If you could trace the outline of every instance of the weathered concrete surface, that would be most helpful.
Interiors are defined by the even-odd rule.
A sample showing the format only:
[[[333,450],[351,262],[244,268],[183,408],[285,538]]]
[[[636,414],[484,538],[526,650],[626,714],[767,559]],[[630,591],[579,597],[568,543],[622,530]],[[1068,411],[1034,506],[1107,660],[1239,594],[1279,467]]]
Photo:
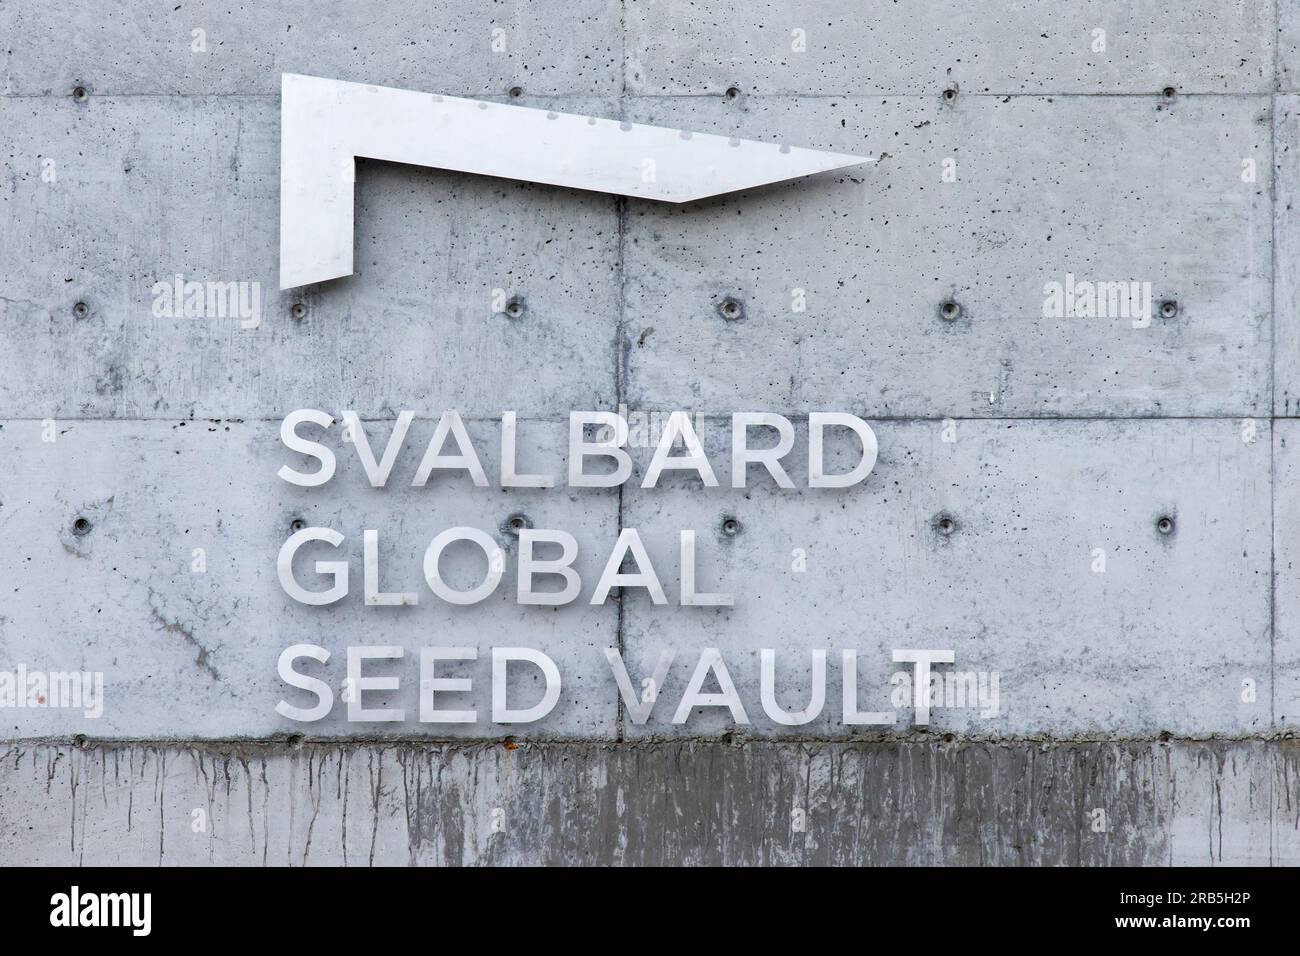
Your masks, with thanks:
[[[475,0],[412,0],[395,5],[356,0],[294,0],[234,7],[211,0],[190,0],[164,7],[146,4],[102,4],[89,0],[73,0],[55,12],[33,0],[6,0],[0,11],[0,95],[66,95],[78,83],[96,94],[278,94],[280,72],[296,72],[385,85],[429,86],[431,92],[466,95],[503,95],[515,84],[532,93],[617,93],[621,82],[622,32],[618,0],[568,0],[539,11],[526,0],[486,3]],[[203,30],[204,51],[196,50],[195,30]]]
[[[1300,727],[1300,496],[1294,492],[1300,482],[1300,423],[1292,418],[1275,422],[1274,441],[1274,514],[1275,608],[1274,671],[1275,683],[1275,719],[1278,726]]]
[[[1271,270],[1268,99],[1191,97],[1168,104],[1153,97],[1014,98],[961,97],[951,106],[936,98],[759,98],[737,105],[714,99],[633,100],[633,119],[888,156],[867,170],[679,207],[629,203],[626,254],[627,390],[630,404],[712,411],[754,406],[787,412],[849,407],[871,416],[1247,415],[1268,413]],[[1044,317],[1045,283],[1067,283],[1067,273],[1079,280],[1149,282],[1153,316],[1145,329],[1122,317]],[[725,295],[744,302],[745,318],[727,322],[716,311]],[[940,318],[940,305],[951,298],[964,310],[954,322]],[[942,181],[944,160],[955,161],[956,182]],[[1255,162],[1256,181],[1241,181],[1245,159]],[[1159,315],[1163,300],[1177,300],[1176,317]]]
[[[1277,5],[1277,89],[1284,92],[1295,92],[1300,90],[1300,7],[1291,2],[1282,2]]]
[[[1300,229],[1296,223],[1300,212],[1300,97],[1293,95],[1275,97],[1274,138],[1276,193],[1274,211],[1275,254],[1279,267],[1274,287],[1274,309],[1283,320],[1276,323],[1274,347],[1274,413],[1281,416],[1300,416],[1300,324],[1293,319],[1300,314],[1300,285],[1295,264],[1300,261]]]
[[[1033,0],[999,3],[976,0],[936,3],[903,3],[886,0],[804,0],[753,3],[746,0],[632,0],[627,4],[628,30],[626,77],[630,91],[653,94],[719,94],[734,85],[743,93],[833,95],[930,91],[935,94],[948,87],[979,93],[1156,93],[1170,84],[1185,92],[1268,92],[1273,88],[1274,4],[1269,0],[1196,0],[1172,4],[1149,0],[1129,2]],[[1287,24],[1296,19],[1293,3],[1280,3]],[[1294,29],[1284,35],[1284,50],[1294,49]]]
[[[104,672],[105,712],[97,720],[76,709],[6,708],[0,711],[6,735],[22,738],[52,734],[184,738],[263,735],[311,729],[313,733],[426,732],[417,721],[418,649],[425,645],[480,647],[478,664],[442,667],[490,687],[490,646],[543,648],[562,669],[565,693],[551,716],[526,728],[541,736],[613,737],[616,717],[615,690],[601,649],[617,645],[617,607],[577,603],[558,609],[521,606],[513,596],[517,541],[505,528],[509,516],[522,512],[538,527],[565,528],[585,545],[574,567],[593,584],[617,535],[617,491],[475,488],[466,476],[435,475],[424,488],[409,486],[435,423],[415,423],[387,488],[371,488],[338,423],[331,432],[339,463],[334,480],[318,488],[297,488],[276,476],[282,463],[309,471],[316,467],[280,445],[278,422],[68,422],[55,443],[41,442],[41,422],[5,422],[0,430],[0,516],[9,545],[0,554],[0,575],[6,582],[0,625],[5,667]],[[436,599],[422,578],[423,554],[436,533],[461,524],[485,530],[503,547],[507,573],[497,593],[479,605],[458,608]],[[404,682],[390,705],[406,707],[406,724],[348,724],[342,697],[347,644],[394,644],[406,649],[401,664],[367,666],[377,675],[398,674]],[[300,551],[295,569],[304,588],[323,591],[331,581],[310,571],[315,560],[347,560],[351,563],[350,595],[330,607],[310,607],[291,600],[276,579],[276,558],[295,521],[336,529],[348,539],[338,552],[323,543]],[[325,667],[304,666],[335,688],[336,709],[320,723],[305,725],[280,717],[273,708],[287,691],[300,707],[315,701],[280,684],[275,664],[282,649],[299,642],[319,643],[334,655]],[[560,468],[568,422],[520,422],[519,466],[553,473]],[[367,607],[362,583],[362,531],[378,530],[382,590],[417,593],[418,606]],[[464,591],[482,579],[483,554],[467,545],[446,552],[441,571],[451,586]],[[467,425],[489,475],[499,475],[499,430],[480,422]],[[511,678],[521,707],[536,703],[535,672],[525,667]],[[373,423],[366,429],[378,458],[392,429],[388,423]],[[439,736],[483,736],[484,727],[442,725]],[[387,707],[388,694],[367,692],[365,706]],[[85,535],[73,530],[78,515],[92,522]]]
[[[160,9],[130,4],[104,6],[79,0],[52,11],[37,0],[7,0],[0,12],[0,36],[23,38],[0,49],[0,95],[60,95],[79,82],[99,94],[272,94],[280,72],[315,73],[387,85],[415,85],[432,80],[440,93],[502,95],[512,84],[540,94],[617,93],[624,82],[632,93],[720,94],[732,84],[746,92],[830,95],[938,91],[948,86],[986,93],[1155,93],[1171,83],[1184,92],[1270,92],[1277,46],[1282,75],[1294,89],[1296,15],[1292,3],[1279,3],[1280,41],[1275,45],[1273,0],[1196,0],[1173,5],[1147,0],[1116,4],[1100,0],[1063,4],[1050,0],[996,4],[973,0],[935,4],[809,0],[780,3],[582,0],[538,8],[522,0],[485,4],[467,0],[420,0],[397,7],[345,0],[299,0],[237,8],[199,0]],[[195,29],[205,30],[206,53],[195,50]],[[803,30],[804,51],[796,51],[794,29]],[[1098,29],[1105,31],[1105,49],[1098,49]]]
[[[304,403],[376,416],[409,408],[433,412],[456,406],[466,415],[493,415],[507,407],[534,416],[616,404],[618,229],[613,202],[604,196],[374,162],[359,163],[356,223],[357,274],[321,290],[277,291],[279,156],[278,98],[93,98],[90,102],[0,97],[0,126],[15,137],[18,155],[6,162],[10,188],[0,191],[0,318],[11,331],[0,354],[0,410],[6,417],[275,418]],[[237,317],[161,317],[154,312],[154,284],[185,280],[259,282],[263,311],[259,327],[244,329]],[[523,317],[494,311],[494,292],[525,301]],[[610,104],[583,101],[580,111],[616,113]],[[43,180],[43,158],[56,161],[56,182]],[[73,312],[78,301],[90,309],[83,318]]]
[[[990,718],[974,706],[936,710],[935,728],[981,734],[1248,734],[1270,730],[1270,543],[1268,513],[1270,454],[1266,421],[1245,441],[1237,421],[1030,422],[876,423],[880,455],[870,480],[848,491],[777,488],[760,467],[751,467],[749,488],[732,490],[729,466],[719,469],[720,488],[702,489],[699,480],[681,471],[655,489],[624,492],[623,524],[640,529],[656,567],[676,567],[676,528],[698,528],[702,590],[733,592],[734,608],[656,607],[641,589],[624,597],[623,641],[636,673],[651,674],[663,648],[680,648],[664,701],[644,731],[698,733],[732,730],[726,710],[713,709],[674,729],[671,712],[704,647],[721,647],[757,732],[792,731],[773,724],[758,707],[760,648],[779,649],[778,703],[792,711],[808,706],[810,651],[828,651],[827,707],[820,720],[797,729],[805,733],[842,735],[839,656],[843,648],[857,648],[863,711],[889,711],[890,674],[911,668],[890,662],[893,647],[954,648],[953,671],[1000,672],[1000,713]],[[855,439],[836,440],[828,472],[845,473],[861,455]],[[786,467],[798,486],[806,484],[806,444],[802,427]],[[709,423],[705,448],[729,448],[730,423]],[[1157,530],[1162,515],[1175,522],[1169,535]],[[727,517],[739,521],[738,534],[722,530]],[[948,534],[937,525],[943,515],[955,524]]]
[[[543,415],[616,404],[618,343],[626,354],[626,397],[634,404],[723,412],[752,405],[793,412],[835,406],[889,416],[1243,415],[1267,412],[1271,298],[1269,107],[1265,98],[1108,99],[962,98],[952,107],[932,97],[837,100],[631,100],[626,112],[636,120],[889,156],[875,168],[684,206],[629,201],[622,244],[616,201],[608,197],[378,163],[360,164],[356,238],[359,274],[322,289],[276,292],[278,118],[271,98],[93,98],[89,101],[0,98],[0,120],[20,144],[0,213],[9,241],[0,250],[0,317],[22,331],[0,355],[0,413],[7,417],[275,417],[304,400],[389,416],[401,408]],[[1044,318],[1044,284],[1077,279],[1150,282],[1151,307],[1177,299],[1179,314],[1138,329],[1126,318]],[[243,329],[237,318],[156,316],[152,288],[177,276],[261,283],[261,326]],[[494,295],[523,297],[523,317],[493,313]],[[726,294],[742,299],[746,317],[729,323],[716,310]],[[565,109],[616,115],[616,103],[565,100]],[[955,323],[938,318],[939,305],[951,297],[964,309]],[[955,160],[956,182],[941,182],[943,160]],[[1257,181],[1240,181],[1246,158],[1257,163]],[[57,161],[57,182],[43,180],[44,159]],[[791,311],[796,288],[806,311]]]
[[[500,744],[381,746],[111,746],[13,745],[0,759],[0,864],[470,865],[480,864],[831,865],[1259,865],[1300,863],[1300,766],[1294,741],[1015,743],[933,741],[793,745],[688,741],[637,745],[543,744],[508,749]]]
[[[10,709],[2,712],[15,738],[74,734],[184,739],[310,730],[313,734],[438,733],[416,721],[417,649],[425,644],[478,646],[477,685],[486,687],[490,645],[544,648],[560,665],[567,692],[552,718],[519,729],[521,736],[613,736],[616,725],[615,689],[602,649],[622,646],[638,684],[667,647],[680,652],[647,731],[696,735],[732,729],[720,710],[672,726],[673,712],[703,647],[722,647],[757,734],[778,730],[758,707],[758,651],[781,649],[780,704],[798,710],[808,702],[807,651],[826,647],[831,665],[826,711],[799,733],[841,735],[840,651],[858,650],[862,710],[888,710],[894,647],[954,648],[957,670],[1000,674],[997,715],[973,707],[937,709],[935,727],[982,734],[1240,734],[1270,730],[1269,514],[1251,505],[1269,494],[1268,425],[1249,443],[1232,421],[984,422],[941,423],[877,423],[881,453],[871,480],[848,491],[779,489],[756,467],[744,492],[730,489],[729,422],[710,422],[704,434],[723,487],[701,490],[698,480],[670,472],[655,490],[623,489],[622,526],[639,529],[672,605],[655,607],[640,588],[601,607],[587,604],[620,527],[617,491],[563,488],[564,421],[521,424],[520,466],[556,477],[556,490],[475,488],[465,475],[437,477],[424,489],[409,486],[434,424],[423,419],[412,427],[387,488],[372,489],[337,424],[330,433],[340,472],[323,488],[298,489],[275,476],[280,464],[308,465],[279,445],[278,422],[68,422],[56,443],[41,442],[42,422],[8,422],[0,431],[0,517],[11,545],[0,553],[0,573],[10,594],[0,626],[7,657],[50,671],[104,671],[106,710],[97,720],[71,709]],[[319,673],[339,689],[348,644],[399,644],[407,649],[401,665],[371,668],[402,677],[391,705],[407,708],[403,723],[348,724],[341,703],[327,721],[305,728],[274,713],[281,696],[306,706],[275,676],[278,653],[297,642],[319,643],[337,656]],[[505,550],[505,576],[495,596],[479,606],[455,608],[435,598],[421,578],[422,553],[437,532],[461,524],[488,530]],[[520,512],[536,527],[568,530],[579,540],[580,600],[558,609],[515,604],[516,547],[505,521]],[[275,559],[295,520],[336,529],[348,538],[341,554],[322,544],[299,553],[298,574],[309,590],[329,585],[310,571],[312,559],[350,560],[352,594],[334,607],[306,607],[287,597],[275,577]],[[699,589],[734,593],[735,608],[680,607],[678,534],[697,528]],[[379,530],[382,589],[417,593],[416,607],[370,608],[362,603],[361,532]],[[448,553],[443,570],[456,588],[471,588],[483,575],[482,557],[469,550]],[[476,421],[470,431],[492,481],[499,473],[499,427]],[[841,474],[856,462],[857,441],[836,434],[826,463]],[[802,428],[787,470],[806,477],[806,440]],[[392,423],[375,421],[367,430],[373,448],[385,446]],[[461,736],[495,735],[483,713],[481,723],[450,729]],[[739,519],[739,534],[721,531],[725,517]],[[956,523],[950,535],[935,526],[942,514]],[[85,535],[72,530],[79,515],[93,523]],[[1162,515],[1176,522],[1167,536],[1156,528]],[[368,706],[385,706],[385,694],[367,694]]]

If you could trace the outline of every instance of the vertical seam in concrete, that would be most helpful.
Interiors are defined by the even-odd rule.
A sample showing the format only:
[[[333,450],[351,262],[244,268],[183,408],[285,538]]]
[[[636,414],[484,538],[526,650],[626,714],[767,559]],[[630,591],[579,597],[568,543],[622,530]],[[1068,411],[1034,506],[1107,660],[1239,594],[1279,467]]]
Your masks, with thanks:
[[[1269,476],[1270,510],[1269,526],[1270,564],[1269,611],[1270,663],[1270,728],[1276,727],[1276,529],[1275,518],[1276,496],[1276,477],[1275,454],[1277,438],[1276,379],[1276,328],[1279,316],[1278,309],[1277,205],[1278,173],[1276,162],[1276,145],[1279,98],[1281,78],[1279,70],[1280,44],[1280,4],[1274,1],[1273,64],[1273,90],[1270,97],[1269,138],[1270,191],[1269,195],[1270,229],[1270,336],[1269,399],[1270,431],[1269,438],[1270,472]]]
[[[615,341],[616,411],[620,410],[625,401],[626,387],[626,355],[624,347],[626,294],[625,285],[625,245],[627,202],[626,197],[620,196],[615,198],[617,251],[616,256],[616,285],[618,293]],[[626,16],[626,0],[619,0],[619,22],[620,44],[618,113],[621,121],[626,121],[627,34]],[[616,610],[616,646],[626,668],[624,629],[625,614],[623,589],[619,589]],[[625,710],[621,693],[616,690],[616,740],[625,740]],[[617,490],[617,531],[620,538],[624,525],[624,485],[620,484]]]
[[[1269,395],[1270,431],[1269,437],[1270,553],[1269,610],[1270,668],[1270,730],[1277,727],[1276,711],[1276,594],[1277,586],[1276,551],[1276,423],[1276,328],[1278,320],[1278,254],[1277,215],[1278,171],[1276,159],[1277,121],[1282,77],[1280,71],[1281,21],[1280,8],[1281,0],[1274,0],[1273,60],[1273,87],[1270,97],[1269,133],[1270,191],[1269,195],[1270,229],[1270,340]],[[1276,834],[1276,773],[1269,775],[1268,802],[1269,864],[1274,866]]]

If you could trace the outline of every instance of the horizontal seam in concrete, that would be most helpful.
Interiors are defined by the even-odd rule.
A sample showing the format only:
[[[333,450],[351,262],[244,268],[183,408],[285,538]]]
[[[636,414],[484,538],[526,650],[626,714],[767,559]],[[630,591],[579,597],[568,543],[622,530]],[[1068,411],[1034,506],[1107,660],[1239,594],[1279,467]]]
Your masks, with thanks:
[[[1107,91],[1091,92],[1069,91],[1022,91],[1004,90],[958,91],[958,99],[973,97],[996,98],[1100,98],[1165,99],[1164,87],[1148,91]],[[740,103],[746,100],[781,99],[857,99],[882,96],[905,98],[927,99],[942,95],[948,87],[938,87],[934,93],[918,92],[914,89],[906,91],[886,90],[845,93],[805,93],[797,92],[747,93],[743,91],[729,102]],[[1256,91],[1189,91],[1177,90],[1175,98],[1190,97],[1268,97],[1273,91],[1267,88]],[[725,99],[722,93],[703,92],[697,93],[660,94],[630,93],[628,99],[665,100]]]
[[[961,422],[1127,422],[1192,421],[1237,422],[1244,418],[1268,421],[1294,420],[1300,417],[1300,412],[1290,415],[1277,415],[1246,411],[1216,415],[1100,415],[982,416],[948,415],[939,416],[895,415],[873,415],[867,412],[851,410],[868,422],[921,423],[941,423],[949,420]],[[182,422],[204,424],[280,423],[284,416],[267,417],[205,418],[152,417],[148,418],[107,416],[101,417],[73,417],[49,415],[40,418],[0,417],[0,428],[9,423],[40,423],[50,419],[59,422],[119,422],[124,424],[155,422]],[[629,412],[664,413],[671,411],[685,411],[694,415],[693,409],[676,406],[628,406]],[[553,416],[532,416],[520,414],[516,421],[562,424],[569,422],[567,415]],[[699,417],[706,421],[729,421],[733,412],[698,412]],[[468,424],[499,423],[499,416],[462,416],[462,421]],[[806,422],[810,413],[777,410],[776,413],[796,422]],[[396,419],[360,416],[360,422],[389,423]],[[813,411],[844,410],[843,406],[828,405]],[[579,411],[616,411],[609,408],[590,408]],[[738,407],[736,412],[757,410],[752,406]],[[772,411],[768,406],[759,406],[759,410]]]
[[[800,92],[748,93],[729,99],[721,92],[656,94],[652,93],[628,93],[625,98],[630,101],[643,100],[723,100],[738,105],[747,100],[850,100],[885,96],[900,99],[941,99],[945,87],[936,87],[933,92],[879,90],[839,93],[804,93]],[[584,100],[619,99],[618,91],[597,92],[527,93],[518,98],[499,92],[462,92],[431,88],[421,85],[398,87],[460,98],[485,100],[526,106],[531,101]],[[1142,92],[998,91],[959,92],[959,98],[1040,98],[1165,99],[1162,88]],[[92,90],[86,99],[76,104],[82,106],[96,99],[160,99],[169,98],[192,99],[224,99],[228,98],[280,100],[280,93],[252,92],[143,92],[117,91],[101,92]],[[1261,89],[1257,91],[1177,91],[1175,98],[1265,98],[1277,93],[1284,95],[1299,91],[1280,91]],[[0,100],[73,100],[69,92],[0,94]]]
[[[93,737],[87,735],[2,738],[0,746],[69,746],[81,749],[128,747],[258,747],[295,749],[300,747],[407,746],[417,745],[479,747],[490,745],[591,747],[596,746],[664,746],[684,744],[779,745],[818,744],[878,744],[882,745],[927,744],[1056,745],[1107,744],[1294,743],[1297,737],[1292,731],[1238,735],[1080,735],[1061,737],[1045,734],[1011,735],[974,735],[939,731],[927,732],[878,733],[829,736],[719,734],[711,735],[649,735],[619,739],[612,737],[561,737],[509,735],[478,737],[440,737],[403,734],[391,736],[360,735],[315,737],[297,734],[280,734],[258,737],[169,738]]]

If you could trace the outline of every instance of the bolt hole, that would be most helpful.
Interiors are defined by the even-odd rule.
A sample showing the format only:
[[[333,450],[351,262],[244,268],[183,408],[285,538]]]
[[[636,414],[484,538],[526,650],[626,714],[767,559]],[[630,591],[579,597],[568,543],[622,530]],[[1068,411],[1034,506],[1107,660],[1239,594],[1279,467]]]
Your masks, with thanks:
[[[505,307],[505,313],[512,318],[519,318],[523,316],[527,310],[526,305],[522,297],[513,297],[507,303]]]
[[[939,311],[941,318],[947,321],[954,321],[960,317],[962,313],[962,308],[960,304],[954,301],[949,300],[942,303]]]
[[[1159,733],[1159,741],[1167,743],[1171,741],[1173,737],[1172,733],[1166,730]]]
[[[744,308],[742,303],[738,300],[732,297],[725,297],[718,307],[719,313],[725,319],[729,321],[735,321],[744,317]]]
[[[515,99],[522,97],[524,91],[523,91],[522,87],[516,85],[509,88],[508,94],[510,98]]]
[[[1179,303],[1175,300],[1166,300],[1161,303],[1160,308],[1160,313],[1163,318],[1168,319],[1175,318],[1179,312]]]
[[[1163,535],[1171,535],[1175,529],[1175,522],[1170,516],[1161,516],[1156,523],[1156,527],[1159,533]]]
[[[302,303],[295,303],[291,308],[291,313],[294,319],[300,320],[306,317],[307,313],[307,307]]]
[[[302,530],[306,527],[306,522],[300,518],[295,518],[291,520],[290,525],[291,530],[295,533]]]
[[[79,536],[83,536],[89,533],[92,528],[92,522],[87,518],[83,516],[79,516],[72,522],[72,530],[75,535]]]
[[[301,734],[292,734],[287,739],[287,743],[290,748],[296,750],[301,749],[304,743],[305,737]]]
[[[88,97],[88,91],[82,86],[79,85],[74,87],[71,94],[74,100],[79,101],[85,101]]]
[[[954,734],[950,733],[947,733],[943,735],[942,739],[944,743],[954,743],[956,739]]]
[[[956,100],[957,94],[957,90],[954,88],[946,88],[943,92],[942,96],[945,101],[950,103]]]
[[[955,519],[949,515],[945,514],[941,514],[935,520],[934,527],[941,535],[948,536],[954,533],[957,527]]]
[[[76,318],[85,318],[89,312],[89,306],[84,302],[77,302],[73,308],[73,313]]]
[[[79,749],[87,749],[89,742],[85,734],[77,734],[74,738],[74,744]]]
[[[729,516],[723,519],[721,523],[721,530],[724,535],[733,537],[739,534],[741,530],[741,523],[735,517]]]
[[[1173,99],[1177,93],[1176,88],[1172,86],[1168,86],[1162,89],[1162,97],[1167,100]]]
[[[740,89],[735,86],[729,86],[725,92],[726,99],[733,100],[740,96]]]
[[[516,535],[533,526],[531,521],[524,513],[517,513],[508,517],[504,524],[504,530],[508,533]]]

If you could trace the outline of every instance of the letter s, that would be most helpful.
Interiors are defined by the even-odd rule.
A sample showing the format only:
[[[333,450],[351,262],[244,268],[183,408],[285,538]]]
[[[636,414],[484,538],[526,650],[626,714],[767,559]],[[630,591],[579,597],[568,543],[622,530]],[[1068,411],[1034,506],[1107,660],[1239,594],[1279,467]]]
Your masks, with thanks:
[[[330,656],[329,652],[320,646],[312,644],[296,644],[286,648],[279,657],[277,668],[280,679],[289,685],[315,694],[318,699],[316,705],[310,708],[298,708],[282,700],[277,703],[275,709],[280,715],[293,720],[308,722],[319,720],[328,714],[333,705],[333,691],[323,680],[296,672],[292,667],[296,658],[307,657],[322,663],[327,662]]]

